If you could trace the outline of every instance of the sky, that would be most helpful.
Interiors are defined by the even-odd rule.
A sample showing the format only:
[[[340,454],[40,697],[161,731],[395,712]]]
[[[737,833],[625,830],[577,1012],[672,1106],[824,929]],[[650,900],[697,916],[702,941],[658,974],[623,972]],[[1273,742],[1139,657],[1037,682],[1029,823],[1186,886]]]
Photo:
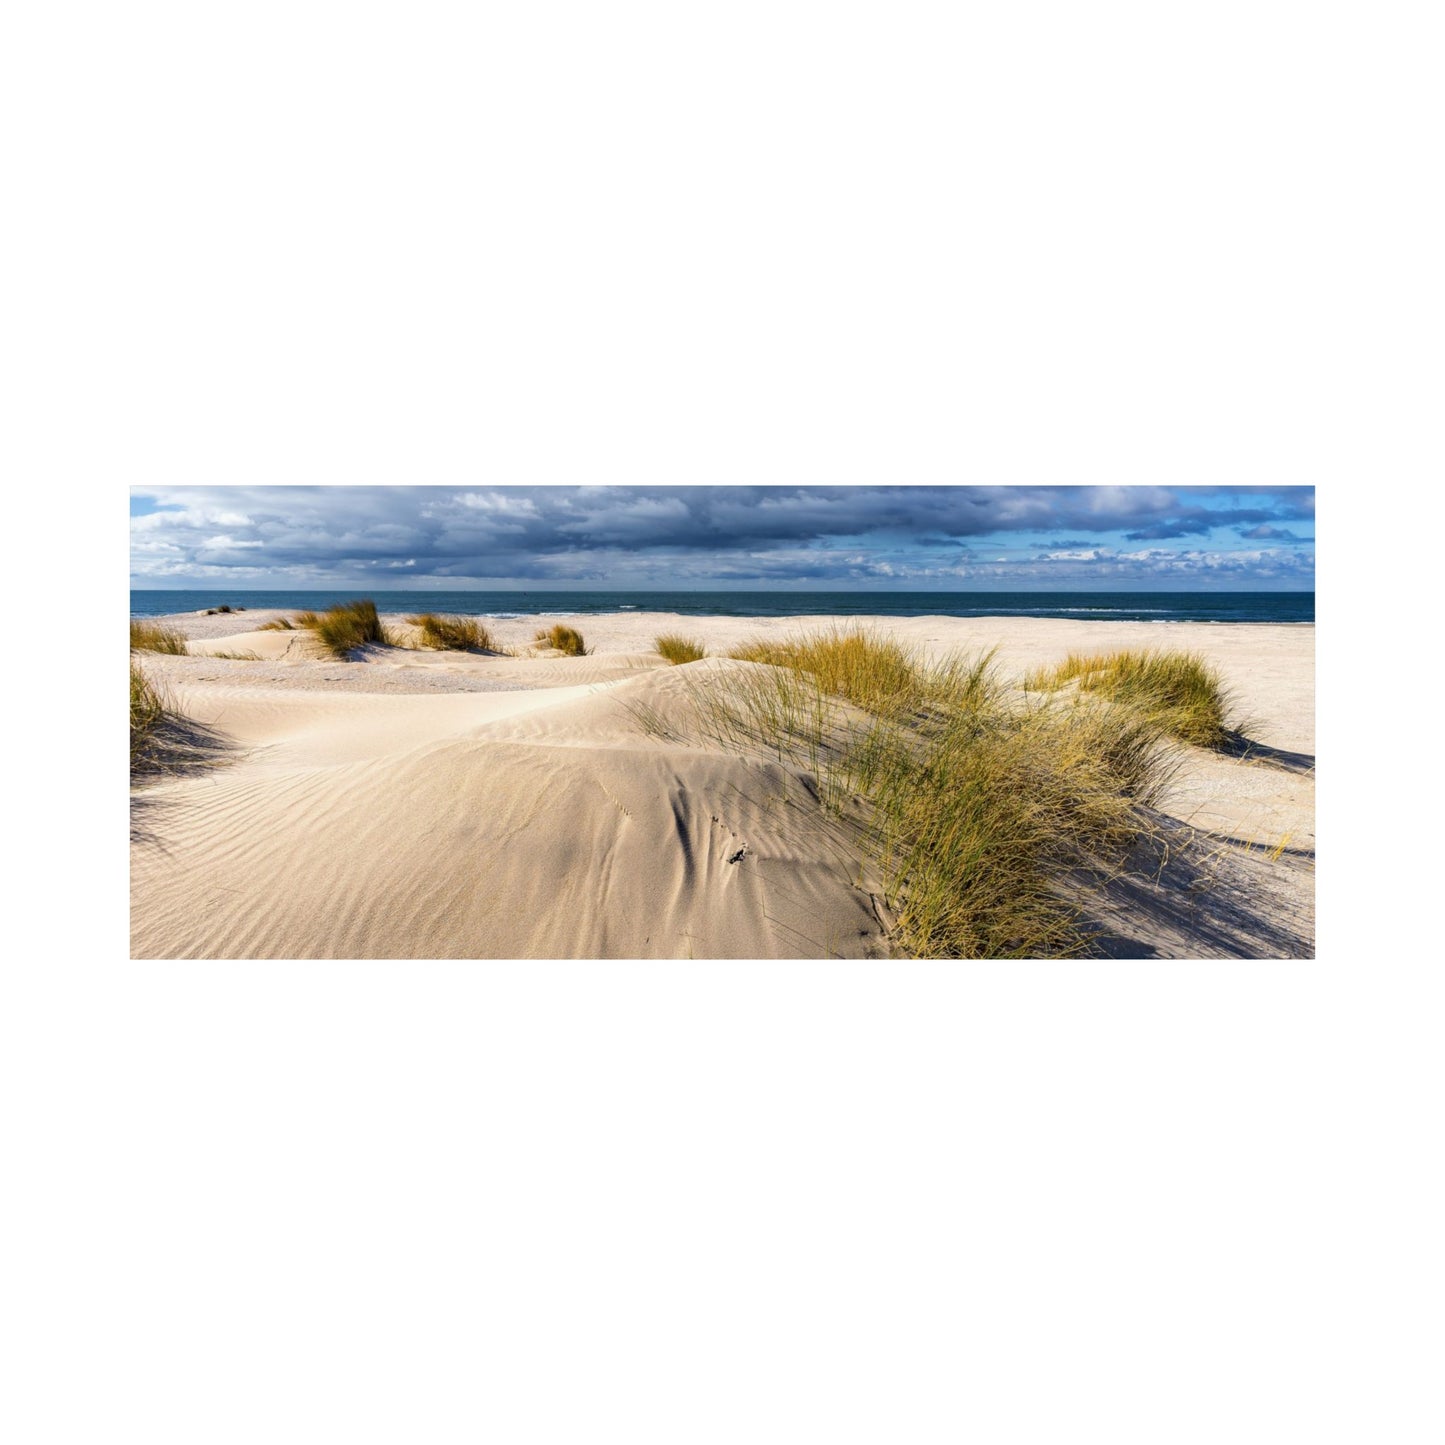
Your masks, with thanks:
[[[131,492],[131,586],[138,588],[393,588],[956,590],[1312,590],[1314,585],[1314,491],[1313,487],[1135,486],[580,486],[136,487]]]

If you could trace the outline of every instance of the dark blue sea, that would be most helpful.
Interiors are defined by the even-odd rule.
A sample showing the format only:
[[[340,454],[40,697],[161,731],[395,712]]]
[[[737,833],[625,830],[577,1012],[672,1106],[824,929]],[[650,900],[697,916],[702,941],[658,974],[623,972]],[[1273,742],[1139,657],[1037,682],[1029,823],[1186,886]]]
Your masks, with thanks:
[[[381,612],[406,613],[425,611],[469,614],[495,618],[572,613],[601,614],[640,610],[696,615],[756,616],[835,615],[920,616],[1028,616],[1150,622],[1190,621],[1220,623],[1314,623],[1314,592],[1082,592],[636,591],[586,591],[376,590],[370,593]],[[132,590],[131,615],[150,616],[217,608],[320,610],[368,594],[358,588],[338,590]]]

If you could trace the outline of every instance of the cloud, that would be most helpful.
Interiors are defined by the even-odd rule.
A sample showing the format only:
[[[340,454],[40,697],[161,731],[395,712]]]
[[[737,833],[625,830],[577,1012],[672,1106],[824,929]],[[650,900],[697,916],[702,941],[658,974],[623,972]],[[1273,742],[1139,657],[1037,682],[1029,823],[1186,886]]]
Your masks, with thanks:
[[[230,578],[240,584],[334,585],[386,578],[490,586],[499,582],[684,587],[717,583],[968,586],[970,577],[1054,577],[1064,563],[1117,568],[1116,576],[1167,565],[1204,572],[1206,566],[1111,552],[1107,542],[1176,540],[1222,528],[1266,527],[1313,513],[1310,489],[1047,487],[730,487],[164,487],[136,489],[139,501],[156,509],[132,518],[132,569],[138,585]],[[1041,556],[975,570],[972,540],[989,549],[1020,542],[1025,534],[1060,537]],[[1252,531],[1247,540],[1298,540]],[[1190,554],[1164,549],[1168,559]]]
[[[1175,550],[1165,548],[1121,549],[1102,547],[1084,551],[1040,553],[1035,558],[1037,576],[1058,580],[1065,577],[1083,587],[1116,585],[1123,580],[1135,585],[1177,582],[1191,579],[1202,584],[1220,578],[1239,586],[1250,580],[1277,585],[1313,585],[1314,556],[1289,549],[1257,549],[1245,551]]]
[[[1200,506],[1179,508],[1147,526],[1127,532],[1127,540],[1159,540],[1204,534],[1215,528],[1230,526],[1243,522],[1259,522],[1282,515],[1281,511],[1271,508],[1207,508]]]
[[[1293,543],[1310,542],[1312,538],[1302,537],[1287,529],[1263,523],[1250,528],[1240,527],[1236,529],[1239,535],[1247,539],[1280,541]]]

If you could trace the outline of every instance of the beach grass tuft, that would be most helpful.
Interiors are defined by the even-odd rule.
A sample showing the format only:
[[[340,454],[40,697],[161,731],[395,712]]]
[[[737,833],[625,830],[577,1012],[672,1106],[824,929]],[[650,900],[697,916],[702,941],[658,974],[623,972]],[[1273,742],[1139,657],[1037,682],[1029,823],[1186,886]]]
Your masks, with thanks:
[[[130,758],[133,771],[144,757],[167,713],[165,701],[157,686],[151,681],[133,658],[130,665]]]
[[[1080,692],[1095,694],[1135,710],[1181,741],[1211,749],[1224,749],[1233,735],[1225,720],[1230,700],[1219,673],[1198,654],[1180,650],[1128,649],[1105,653],[1085,654],[1072,653],[1056,667],[1035,669],[1024,681],[1029,690],[1054,692],[1075,681]]]
[[[320,614],[310,611],[299,613],[294,620],[294,627],[312,630],[331,654],[344,660],[352,650],[370,643],[389,644],[390,640],[380,621],[374,600],[360,599],[335,606]]]
[[[700,660],[706,656],[705,647],[695,640],[676,634],[659,635],[655,640],[656,651],[671,664],[678,665]]]
[[[289,618],[283,616],[261,625],[257,630],[262,631],[290,631],[295,630],[296,624]]]
[[[190,776],[209,769],[235,752],[231,742],[215,729],[181,713],[161,683],[149,677],[134,655],[130,665],[130,776],[133,789],[152,779]],[[134,811],[132,839],[137,837]]]
[[[548,628],[538,631],[535,636],[535,640],[566,655],[579,657],[589,654],[582,634],[573,628],[559,624],[553,624]]]
[[[1090,934],[1076,894],[1063,885],[1069,873],[1105,870],[1125,854],[1146,827],[1141,808],[1154,798],[1163,775],[1156,732],[1144,719],[1121,720],[1104,708],[1068,708],[965,715],[919,749],[903,734],[884,735],[858,774],[872,800],[885,868],[895,899],[900,940],[912,955],[988,958],[1074,956],[1088,951]]]
[[[423,647],[436,650],[493,652],[498,650],[486,626],[473,616],[425,614],[407,617],[408,623],[419,628]]]
[[[695,679],[689,686],[690,718],[684,730],[734,752],[765,753],[814,775],[820,802],[840,813],[857,803],[861,843],[882,881],[895,950],[911,956],[977,958],[1078,956],[1090,953],[1094,933],[1084,905],[1092,882],[1109,876],[1150,826],[1149,813],[1175,764],[1160,727],[1149,715],[1116,706],[1105,697],[1023,698],[1001,680],[992,655],[955,655],[934,664],[874,632],[836,628],[805,636],[749,644],[734,650],[736,659],[760,665]]]
[[[132,618],[130,622],[130,648],[131,652],[144,651],[174,655],[188,655],[187,639],[178,631],[165,625]]]
[[[871,629],[836,626],[813,633],[778,639],[756,639],[732,648],[727,655],[733,659],[767,664],[813,675],[822,690],[865,707],[882,706],[904,694],[914,692],[920,673],[914,655],[901,644]]]
[[[767,664],[810,675],[822,691],[885,716],[918,718],[941,709],[976,709],[994,701],[1000,686],[992,666],[993,653],[974,655],[954,654],[940,662],[925,666],[915,651],[874,629],[836,625],[816,632],[779,639],[756,639],[733,648],[727,655],[733,659]]]

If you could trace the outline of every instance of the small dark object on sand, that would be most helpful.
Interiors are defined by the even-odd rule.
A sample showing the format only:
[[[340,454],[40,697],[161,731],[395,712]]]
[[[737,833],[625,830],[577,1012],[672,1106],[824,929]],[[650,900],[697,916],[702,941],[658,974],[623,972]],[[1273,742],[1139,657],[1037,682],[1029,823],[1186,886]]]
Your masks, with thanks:
[[[749,854],[749,847],[745,842],[741,848],[727,859],[728,864],[738,864]]]

